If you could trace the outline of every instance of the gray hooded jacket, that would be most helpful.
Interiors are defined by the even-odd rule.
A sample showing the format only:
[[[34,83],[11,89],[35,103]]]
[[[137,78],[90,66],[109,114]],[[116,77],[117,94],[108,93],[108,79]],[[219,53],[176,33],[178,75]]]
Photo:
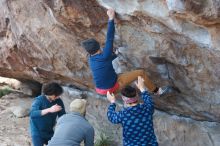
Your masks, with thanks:
[[[63,115],[60,119],[59,118],[55,129],[55,132],[53,136],[50,141],[49,140],[48,146],[80,146],[80,144],[83,140],[85,144],[85,146],[94,146],[94,129],[85,118],[78,113],[74,112],[71,113]]]

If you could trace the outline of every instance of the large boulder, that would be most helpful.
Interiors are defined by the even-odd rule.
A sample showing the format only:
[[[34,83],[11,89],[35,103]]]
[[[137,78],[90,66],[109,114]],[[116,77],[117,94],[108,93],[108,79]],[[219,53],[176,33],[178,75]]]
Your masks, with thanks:
[[[50,81],[56,81],[82,89],[93,89],[92,77],[88,65],[86,52],[80,47],[80,43],[83,39],[93,37],[100,41],[101,45],[104,46],[107,20],[106,12],[106,8],[111,7],[115,8],[117,13],[115,47],[120,47],[121,55],[114,64],[118,73],[138,68],[145,68],[151,78],[157,86],[161,86],[169,84],[175,87],[179,92],[167,96],[163,98],[155,99],[156,108],[167,113],[191,118],[198,121],[220,122],[220,73],[220,40],[219,10],[220,4],[218,0],[189,0],[185,1],[181,0],[135,0],[131,1],[83,0],[78,1],[70,0],[37,0],[0,0],[0,76],[13,78],[30,83],[42,83]]]

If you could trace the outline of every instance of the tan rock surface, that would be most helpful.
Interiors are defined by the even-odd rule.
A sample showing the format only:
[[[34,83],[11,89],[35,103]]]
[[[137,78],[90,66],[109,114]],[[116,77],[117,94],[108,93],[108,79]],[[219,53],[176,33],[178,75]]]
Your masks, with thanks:
[[[0,76],[10,77],[18,79],[27,83],[43,83],[48,81],[55,80],[61,83],[75,86],[81,89],[93,89],[92,77],[87,62],[87,55],[84,50],[80,47],[80,41],[89,37],[93,37],[100,41],[103,46],[105,37],[107,20],[105,12],[107,7],[115,7],[117,14],[115,47],[122,47],[121,52],[123,56],[115,62],[116,72],[121,72],[141,67],[146,69],[150,76],[158,86],[169,84],[174,86],[182,92],[176,93],[160,99],[155,99],[156,107],[161,110],[171,114],[179,115],[197,120],[220,122],[220,101],[219,97],[220,93],[220,50],[219,37],[220,39],[219,10],[220,4],[218,0],[135,0],[131,1],[85,0],[76,1],[56,0],[0,0]]]

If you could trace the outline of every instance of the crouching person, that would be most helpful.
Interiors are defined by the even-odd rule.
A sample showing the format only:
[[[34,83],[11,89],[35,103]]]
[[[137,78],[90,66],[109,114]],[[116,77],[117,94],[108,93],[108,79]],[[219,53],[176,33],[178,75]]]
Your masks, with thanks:
[[[136,85],[139,89],[144,102],[143,104],[139,103],[136,91],[136,89],[130,86],[125,87],[121,90],[122,98],[126,106],[127,107],[123,109],[118,112],[115,111],[116,106],[115,102],[115,98],[113,94],[107,93],[107,97],[108,99],[111,103],[109,107],[108,108],[107,116],[108,116],[109,121],[115,124],[121,124],[123,128],[123,145],[126,146],[158,146],[157,140],[154,132],[153,123],[153,119],[154,105],[151,97],[145,88],[144,83],[144,79],[139,76],[138,78],[138,82],[136,82]]]
[[[94,146],[94,130],[93,128],[85,118],[86,110],[86,100],[84,99],[76,99],[70,103],[70,113],[66,114],[59,119],[56,126],[54,135],[48,145],[49,146],[80,146],[80,144],[83,140],[84,142],[84,146]]]
[[[36,97],[32,105],[30,113],[30,126],[32,141],[34,146],[43,146],[43,145],[48,143],[49,139],[50,140],[54,133],[53,129],[56,123],[56,121],[57,117],[61,117],[64,113],[65,115],[65,110],[63,102],[59,97],[63,92],[62,88],[59,84],[55,83],[47,83],[49,84],[44,84],[42,90],[42,95]]]

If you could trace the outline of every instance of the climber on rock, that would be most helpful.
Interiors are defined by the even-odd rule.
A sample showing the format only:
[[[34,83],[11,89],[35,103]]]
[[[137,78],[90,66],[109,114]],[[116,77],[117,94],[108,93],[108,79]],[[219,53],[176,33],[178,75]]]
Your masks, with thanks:
[[[107,114],[108,120],[114,124],[121,124],[123,129],[123,145],[126,146],[158,146],[157,139],[154,132],[153,123],[154,104],[150,95],[147,88],[145,88],[144,82],[143,78],[139,76],[137,81],[136,84],[137,88],[141,91],[141,96],[143,99],[144,103],[139,103],[139,99],[137,94],[136,89],[130,86],[127,86],[121,90],[121,93],[123,101],[126,106],[121,110],[117,112],[115,110],[116,106],[115,102],[116,100],[114,94],[107,93],[107,98],[110,102],[111,103],[108,108]]]
[[[149,91],[157,95],[162,95],[168,91],[168,87],[162,87],[158,88],[149,78],[144,70],[140,69],[141,70],[135,70],[117,75],[113,67],[112,62],[116,57],[117,57],[113,51],[113,45],[115,30],[114,22],[115,14],[114,10],[110,8],[110,9],[107,10],[107,14],[109,19],[108,22],[108,27],[105,45],[104,49],[100,49],[100,44],[94,39],[93,38],[82,41],[81,45],[89,54],[90,55],[89,60],[89,65],[92,71],[93,77],[94,83],[95,81],[96,91],[97,93],[102,95],[106,95],[108,90],[112,93],[116,93],[119,92],[122,88],[136,80],[138,76],[142,76],[144,78],[145,82],[144,82]]]

